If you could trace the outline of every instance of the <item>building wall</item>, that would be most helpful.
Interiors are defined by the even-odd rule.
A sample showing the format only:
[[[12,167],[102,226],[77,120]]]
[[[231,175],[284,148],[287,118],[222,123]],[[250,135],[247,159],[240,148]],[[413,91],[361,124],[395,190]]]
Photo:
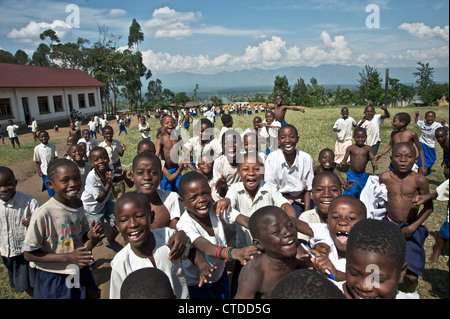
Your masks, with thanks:
[[[0,88],[0,100],[5,98],[10,99],[12,114],[12,119],[15,124],[20,125],[29,125],[26,121],[26,116],[23,104],[23,98],[26,98],[28,102],[29,118],[34,117],[38,123],[49,123],[60,120],[70,118],[71,111],[69,101],[70,95],[72,102],[72,110],[85,114],[92,115],[95,113],[101,114],[102,110],[100,92],[99,87],[73,87],[69,88]],[[47,97],[48,105],[48,112],[42,112],[39,107],[38,97]],[[60,96],[62,109],[55,111],[54,97]],[[80,94],[84,95],[85,107],[80,106],[78,95]],[[6,127],[9,119],[0,118],[0,124]],[[89,94],[93,94],[95,106],[90,106]]]

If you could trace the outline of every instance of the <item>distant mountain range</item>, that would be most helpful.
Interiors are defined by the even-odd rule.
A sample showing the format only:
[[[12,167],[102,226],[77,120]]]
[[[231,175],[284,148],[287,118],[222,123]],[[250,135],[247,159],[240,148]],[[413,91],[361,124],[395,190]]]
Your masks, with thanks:
[[[258,68],[229,72],[224,71],[214,74],[200,74],[184,72],[180,72],[169,74],[153,74],[152,80],[161,79],[163,88],[168,88],[175,92],[186,91],[188,94],[194,90],[196,84],[199,84],[199,91],[210,90],[220,90],[234,88],[273,88],[274,82],[276,76],[286,76],[291,87],[296,83],[298,79],[303,78],[308,85],[311,78],[315,76],[319,85],[328,86],[337,86],[353,88],[358,85],[359,73],[364,69],[359,66],[329,65],[322,65],[317,67],[286,67],[273,70],[266,70]],[[399,79],[401,84],[414,85],[416,80],[412,74],[418,70],[414,67],[389,67],[389,77]],[[433,80],[438,83],[449,83],[449,67],[439,67],[434,69]],[[385,75],[385,68],[376,68],[384,80]]]

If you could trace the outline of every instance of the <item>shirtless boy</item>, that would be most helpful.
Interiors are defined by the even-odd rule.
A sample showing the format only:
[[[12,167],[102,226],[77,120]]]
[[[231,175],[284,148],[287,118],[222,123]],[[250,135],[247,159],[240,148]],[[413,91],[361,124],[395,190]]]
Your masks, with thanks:
[[[414,205],[414,197],[417,195],[429,194],[429,184],[426,177],[411,170],[414,164],[416,157],[416,150],[412,144],[406,142],[402,142],[394,144],[392,152],[392,163],[394,167],[394,171],[389,171],[380,175],[380,183],[385,184],[388,190],[387,213],[386,219],[399,225],[407,241],[407,245],[406,260],[408,264],[408,269],[405,279],[405,284],[407,292],[412,292],[416,289],[418,282],[418,277],[423,274],[425,263],[425,253],[423,249],[423,244],[428,234],[426,227],[422,225],[434,209],[431,201],[426,202],[420,212],[418,206]]]
[[[291,106],[283,105],[283,99],[282,95],[277,95],[275,99],[276,103],[275,108],[274,106],[275,119],[279,122],[280,122],[282,127],[288,123],[285,120],[285,115],[287,110],[291,110],[298,111],[305,113],[305,109],[297,106]]]
[[[349,169],[347,173],[347,180],[355,183],[349,190],[345,190],[344,194],[352,195],[359,198],[361,192],[368,180],[368,175],[366,171],[366,167],[369,160],[370,159],[375,174],[378,170],[378,166],[371,147],[364,144],[367,138],[366,129],[357,126],[354,131],[354,136],[355,144],[347,148],[345,156],[340,164],[341,166],[346,165],[350,155],[350,162]]]

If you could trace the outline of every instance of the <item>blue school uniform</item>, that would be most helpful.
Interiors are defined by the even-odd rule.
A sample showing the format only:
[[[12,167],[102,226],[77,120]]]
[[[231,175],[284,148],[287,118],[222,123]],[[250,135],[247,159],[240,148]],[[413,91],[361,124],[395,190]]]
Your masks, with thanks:
[[[354,196],[358,198],[360,197],[362,191],[366,184],[368,179],[368,175],[367,172],[365,172],[358,174],[353,172],[349,169],[347,173],[347,181],[351,181],[350,180],[354,181],[354,185],[348,190],[344,190],[343,194],[346,194]]]
[[[168,191],[178,192],[178,185],[180,180],[182,176],[182,174],[180,174],[176,180],[172,182],[169,181],[163,174],[163,176],[161,180],[161,189]],[[177,164],[176,166],[171,168],[167,168],[171,174],[175,173],[178,169],[179,167]]]
[[[434,164],[436,160],[436,155],[435,148],[429,147],[425,144],[421,142],[419,143],[421,144],[425,157],[425,161],[426,167],[427,169],[432,167]],[[419,155],[418,159],[417,166],[421,167],[423,165],[422,162],[420,155]]]

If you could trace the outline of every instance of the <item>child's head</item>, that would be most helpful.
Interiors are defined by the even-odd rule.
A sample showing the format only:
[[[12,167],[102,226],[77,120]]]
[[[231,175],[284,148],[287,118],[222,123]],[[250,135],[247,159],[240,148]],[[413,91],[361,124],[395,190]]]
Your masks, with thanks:
[[[101,173],[103,174],[107,172],[109,168],[108,168],[110,161],[109,156],[105,148],[101,147],[94,147],[90,152],[89,156],[91,164],[92,164],[97,173]]]
[[[196,135],[199,136],[201,141],[209,141],[214,134],[214,133],[212,129],[212,124],[210,120],[205,118],[203,118],[199,120],[195,126],[194,130]]]
[[[167,114],[163,116],[161,120],[161,126],[162,130],[166,132],[169,136],[176,127],[176,123],[174,118],[170,115]]]
[[[311,197],[315,205],[316,210],[320,216],[322,220],[327,220],[328,216],[328,212],[331,201],[336,198],[342,194],[342,185],[340,180],[337,175],[331,172],[325,171],[315,175],[312,184],[312,188]]]
[[[146,120],[145,116],[141,116],[139,117],[141,124],[145,125],[146,121]]]
[[[275,259],[284,259],[288,257],[292,257],[296,255],[297,237],[297,232],[292,218],[288,216],[286,212],[279,207],[275,206],[266,206],[259,209],[252,214],[249,219],[248,226],[253,239],[253,243],[256,248],[262,252]]]
[[[332,170],[333,168],[334,160],[335,156],[333,151],[331,149],[327,148],[322,150],[321,150],[319,154],[318,161],[321,166],[324,170]]]
[[[393,167],[395,168],[395,172],[402,173],[409,173],[414,165],[416,157],[416,150],[414,146],[410,143],[405,142],[395,143],[392,149],[392,153],[391,158]]]
[[[137,153],[139,154],[143,152],[149,152],[155,154],[156,152],[155,144],[151,141],[146,139],[144,139],[140,141],[137,146]]]
[[[70,134],[67,138],[67,146],[69,146],[73,144],[76,144],[78,142],[78,138],[79,139],[77,134]]]
[[[137,155],[133,160],[132,167],[132,179],[138,192],[147,195],[153,194],[158,188],[160,184],[162,176],[161,160],[154,154],[150,152],[142,152]]]
[[[257,130],[258,129],[260,128],[260,123],[261,125],[262,121],[261,117],[257,116],[253,119],[253,128]]]
[[[369,105],[365,107],[364,114],[367,120],[372,120],[374,117],[375,113],[375,109],[373,105]]]
[[[258,157],[256,153],[248,153],[243,156],[243,161],[238,164],[238,173],[244,186],[245,190],[252,192],[257,191],[261,178],[261,164]]]
[[[8,125],[13,125],[13,120],[8,120]]]
[[[344,119],[348,118],[349,114],[349,111],[347,107],[343,107],[341,110],[341,114]]]
[[[354,130],[354,136],[355,144],[359,146],[363,146],[367,138],[367,132],[365,128],[361,127],[356,127]]]
[[[345,296],[339,288],[322,274],[315,270],[311,269],[298,269],[291,272],[280,280],[280,282],[276,285],[271,294],[271,299],[346,299]]]
[[[68,149],[67,151],[67,155],[75,162],[81,162],[85,160],[83,160],[84,154],[82,148],[79,144],[71,144]]]
[[[233,162],[238,156],[241,149],[242,145],[241,137],[239,133],[233,130],[227,130],[222,136],[222,151],[229,161],[229,162]]]
[[[55,193],[54,198],[58,201],[66,205],[74,200],[78,199],[79,194],[82,187],[82,183],[80,171],[76,164],[72,161],[64,158],[49,162],[47,173],[48,179],[46,183],[49,188],[53,189]]]
[[[49,141],[50,138],[48,132],[46,131],[40,131],[38,135],[38,138],[42,144],[47,145]]]
[[[340,195],[331,201],[328,212],[328,229],[331,237],[336,247],[339,255],[345,255],[348,235],[353,226],[358,222],[366,218],[367,212],[364,203],[359,199],[350,195]]]
[[[113,128],[110,126],[108,125],[104,127],[103,131],[103,135],[105,139],[105,140],[109,141],[109,142],[113,140],[114,132]]]
[[[449,139],[449,129],[447,126],[443,126],[438,128],[435,130],[435,139],[443,149],[446,144],[448,147]]]
[[[16,182],[15,176],[13,172],[10,168],[4,166],[0,166],[0,199],[4,201],[5,202],[9,201],[15,194],[16,192],[17,180]]]
[[[81,133],[81,136],[87,141],[88,141],[90,137],[90,133],[88,129],[83,129]]]
[[[120,291],[120,299],[174,299],[176,298],[168,276],[161,270],[151,267],[145,267],[132,272],[123,281]]]
[[[223,116],[222,114],[221,120],[224,127],[228,127],[229,128],[233,126],[233,120],[232,116],[228,114],[224,114]]]
[[[212,174],[213,166],[213,160],[212,156],[208,155],[202,155],[197,165],[202,174],[206,176]]]
[[[243,138],[243,147],[246,153],[255,153],[259,151],[259,147],[258,138],[256,134],[252,132],[248,132],[250,133],[246,133]]]
[[[294,126],[290,124],[285,125],[279,129],[278,134],[278,142],[279,148],[281,148],[282,149],[284,154],[294,154],[296,151],[296,144],[298,143],[299,139],[298,132],[295,126]]]
[[[84,142],[79,142],[78,145],[80,146],[81,150],[81,151],[84,157],[86,154],[86,148],[87,150],[86,146],[86,143]]]
[[[150,230],[150,226],[153,221],[154,215],[151,209],[150,203],[147,197],[143,194],[135,192],[127,192],[120,197],[116,202],[114,207],[115,221],[115,225],[125,240],[131,245],[132,249],[141,247],[146,241]]]
[[[278,94],[277,96],[276,94],[275,101],[277,105],[278,106],[282,106],[283,104],[283,96]]]
[[[201,174],[192,170],[182,176],[179,182],[179,199],[181,204],[185,207],[187,212],[194,218],[209,218],[209,211],[213,203],[211,192],[211,189],[205,177]]]
[[[392,124],[393,129],[396,130],[402,129],[407,127],[411,121],[411,117],[408,113],[404,112],[402,112],[396,114],[393,119]]]
[[[428,125],[430,125],[434,123],[436,118],[436,113],[433,111],[427,111],[425,114],[425,121],[426,121]]]
[[[265,114],[265,120],[267,124],[271,124],[273,123],[275,119],[275,115],[274,114],[271,110],[267,110]]]
[[[398,284],[402,283],[407,267],[405,260],[406,248],[406,242],[405,237],[399,228],[395,224],[380,220],[370,219],[366,219],[355,224],[350,232],[348,237],[346,257],[346,285],[348,289],[355,298],[374,299],[372,298],[394,299],[396,294]]]

